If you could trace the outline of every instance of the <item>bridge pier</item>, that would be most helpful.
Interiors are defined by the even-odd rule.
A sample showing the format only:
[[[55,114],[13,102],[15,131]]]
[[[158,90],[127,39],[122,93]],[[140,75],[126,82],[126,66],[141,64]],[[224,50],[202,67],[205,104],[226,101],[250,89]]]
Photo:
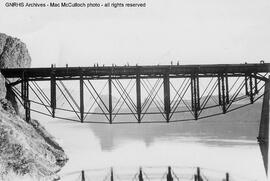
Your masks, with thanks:
[[[249,96],[250,94],[250,101],[252,105],[254,103],[254,99],[253,88],[253,83],[251,74],[248,76],[250,77],[249,80],[250,91]]]
[[[84,83],[83,76],[81,73],[80,78],[80,115],[81,123],[83,123],[84,117]]]
[[[51,75],[50,83],[51,91],[51,106],[50,104],[52,111],[52,115],[53,119],[55,117],[56,101],[56,81],[55,74],[52,70]]]
[[[245,85],[246,95],[249,96],[250,100],[250,103],[253,104],[254,102],[254,95],[259,93],[258,88],[258,81],[256,77],[257,76],[256,74],[258,73],[246,73],[245,76]]]
[[[258,78],[254,78],[255,89],[255,94],[258,94],[259,93],[258,88],[258,83],[257,79]],[[255,72],[254,75],[254,77],[256,77],[257,76]]]
[[[85,173],[83,169],[81,172],[81,181],[85,181]]]
[[[114,181],[114,175],[113,168],[111,168],[110,177],[110,181]]]
[[[269,114],[270,108],[269,110],[270,88],[270,75],[269,77],[265,84],[264,96],[263,99],[261,116],[259,132],[259,134],[257,138],[259,143],[263,159],[266,174],[268,174],[268,159],[269,141]]]
[[[110,74],[108,81],[109,100],[108,103],[109,101],[109,123],[112,124],[112,79]]]
[[[21,91],[21,96],[23,101],[23,105],[25,110],[25,118],[26,122],[28,122],[29,123],[31,118],[30,113],[30,108],[29,93],[29,84],[27,76],[26,78],[24,72],[22,76]]]
[[[222,74],[218,76],[218,83],[219,89],[218,87],[219,93],[219,103],[222,107],[223,113],[224,115],[227,111],[227,105],[229,102],[229,91],[228,78],[227,74]]]
[[[222,99],[221,88],[221,77],[219,76],[217,77],[218,85],[218,103],[221,107],[222,103]]]
[[[197,169],[197,173],[196,177],[197,175],[197,180],[195,181],[203,181],[202,177],[201,176],[200,168],[198,166]]]
[[[171,172],[171,167],[169,165],[168,170],[167,177],[167,181],[173,181],[172,170]]]
[[[170,114],[171,110],[170,105],[170,83],[169,76],[168,74],[164,74],[163,82],[164,88],[164,109],[166,117],[166,121],[169,122],[170,118]]]
[[[248,95],[249,95],[248,88],[248,78],[246,73],[245,76],[245,94]]]
[[[140,181],[144,181],[143,177],[142,168],[140,168],[139,171],[138,180]]]
[[[138,123],[141,123],[141,81],[140,76],[138,73],[136,76],[136,92],[137,96],[136,94],[137,100],[137,109]]]
[[[226,93],[225,98],[226,96],[226,104],[229,104],[229,88],[228,77],[227,73],[225,73],[225,77],[226,87],[225,86]]]
[[[229,173],[226,173],[226,181],[229,181]]]
[[[199,119],[198,118],[198,112],[200,109],[200,100],[199,83],[199,79],[198,75],[194,75],[194,73],[191,77],[191,100],[192,110],[194,113],[195,120]]]

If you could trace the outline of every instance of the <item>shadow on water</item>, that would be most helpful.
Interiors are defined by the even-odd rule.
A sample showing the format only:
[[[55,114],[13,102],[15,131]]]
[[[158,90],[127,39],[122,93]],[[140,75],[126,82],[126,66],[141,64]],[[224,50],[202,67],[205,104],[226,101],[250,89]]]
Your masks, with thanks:
[[[89,124],[89,127],[100,141],[102,150],[107,151],[111,151],[122,143],[132,140],[144,142],[146,146],[150,146],[154,141],[158,140],[171,141],[169,140],[185,142],[192,141],[203,143],[209,146],[239,146],[243,145],[258,144],[256,139],[258,135],[261,108],[261,104],[254,104],[249,106],[227,114],[213,117],[196,121],[183,122],[179,123],[141,124],[113,124],[111,125]]]

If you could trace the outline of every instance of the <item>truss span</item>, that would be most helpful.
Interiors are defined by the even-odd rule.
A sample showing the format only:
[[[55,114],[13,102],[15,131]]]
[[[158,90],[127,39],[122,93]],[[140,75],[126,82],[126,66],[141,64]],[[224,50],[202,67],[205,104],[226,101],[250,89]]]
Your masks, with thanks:
[[[26,120],[30,120],[30,112],[33,111],[57,118],[75,121],[93,123],[138,123],[171,122],[195,120],[209,117],[229,112],[253,103],[260,99],[264,94],[263,90],[266,82],[269,81],[268,76],[270,69],[270,64],[265,63],[261,64],[236,64],[202,65],[167,65],[145,66],[122,66],[66,67],[33,68],[1,69],[1,72],[25,109]]]
[[[26,121],[30,121],[31,117],[30,112],[35,112],[56,118],[85,123],[107,123],[111,124],[132,123],[156,123],[185,121],[202,119],[230,112],[254,103],[263,97],[261,118],[258,139],[262,154],[266,173],[268,169],[269,125],[269,109],[270,81],[269,76],[270,68],[270,64],[266,63],[258,64],[238,64],[206,65],[183,65],[127,66],[64,67],[36,68],[0,69],[1,73],[5,77],[8,90],[13,91],[19,101],[25,109],[25,117]]]

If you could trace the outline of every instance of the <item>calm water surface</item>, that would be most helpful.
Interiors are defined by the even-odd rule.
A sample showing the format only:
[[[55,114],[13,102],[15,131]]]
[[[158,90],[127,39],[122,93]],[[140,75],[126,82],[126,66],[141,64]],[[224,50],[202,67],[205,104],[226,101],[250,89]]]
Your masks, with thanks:
[[[43,123],[50,133],[54,135],[59,143],[63,146],[69,158],[69,161],[59,174],[62,176],[62,180],[73,180],[79,177],[79,173],[75,172],[82,170],[87,170],[86,175],[94,178],[96,174],[102,175],[102,181],[108,175],[110,166],[113,166],[118,175],[119,180],[124,180],[129,176],[132,178],[137,172],[139,167],[142,166],[147,174],[157,174],[157,177],[162,177],[166,171],[166,166],[170,165],[174,167],[175,173],[181,177],[181,175],[190,172],[191,177],[197,166],[201,167],[203,173],[213,175],[218,174],[221,178],[227,171],[235,178],[243,178],[243,180],[265,180],[265,176],[264,169],[259,147],[255,140],[242,138],[232,139],[223,139],[207,135],[201,136],[194,136],[172,130],[179,130],[174,127],[181,126],[182,122],[168,127],[168,124],[152,128],[147,124],[149,126],[141,125],[130,125],[134,128],[128,129],[129,126],[100,125],[72,123],[61,120],[54,120],[47,118],[43,118]]]

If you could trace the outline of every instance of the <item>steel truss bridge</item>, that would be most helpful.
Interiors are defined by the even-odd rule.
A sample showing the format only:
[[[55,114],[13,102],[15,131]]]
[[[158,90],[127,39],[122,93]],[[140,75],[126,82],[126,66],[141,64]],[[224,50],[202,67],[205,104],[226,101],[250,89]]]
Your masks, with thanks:
[[[263,97],[263,102],[258,140],[268,151],[269,109],[269,99],[270,81],[269,77],[270,67],[270,63],[262,63],[258,64],[224,64],[202,65],[163,65],[141,66],[105,66],[83,67],[56,67],[52,66],[48,68],[12,68],[0,70],[6,81],[7,89],[16,96],[23,106],[25,110],[25,118],[27,122],[31,119],[30,115],[31,111],[37,112],[43,114],[56,118],[60,118],[73,121],[93,123],[154,123],[196,120],[227,113],[253,103]],[[72,118],[69,113],[74,113]],[[122,116],[119,120],[115,119]]]

